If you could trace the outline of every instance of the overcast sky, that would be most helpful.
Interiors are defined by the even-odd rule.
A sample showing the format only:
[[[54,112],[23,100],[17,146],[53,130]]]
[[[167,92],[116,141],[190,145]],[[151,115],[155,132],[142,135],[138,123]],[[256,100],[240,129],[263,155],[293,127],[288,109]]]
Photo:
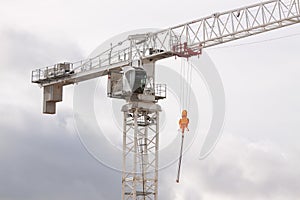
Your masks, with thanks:
[[[110,37],[126,31],[145,28],[165,28],[218,12],[253,3],[259,0],[245,0],[241,1],[225,0],[198,1],[186,0],[181,2],[160,0],[144,1],[100,1],[92,0],[80,1],[52,0],[36,1],[0,0],[0,179],[0,200],[24,200],[99,199],[112,200],[121,198],[121,174],[102,165],[87,152],[79,140],[73,119],[73,86],[67,87],[64,92],[64,102],[58,104],[58,112],[55,116],[41,115],[42,90],[36,85],[30,83],[30,70],[63,61],[76,61],[86,57],[99,45]],[[159,172],[159,199],[190,200],[263,200],[267,199],[278,200],[297,200],[300,195],[300,148],[299,144],[300,80],[300,63],[299,58],[300,24],[294,26],[237,41],[206,50],[219,72],[225,89],[226,101],[226,118],[223,135],[212,154],[204,160],[199,160],[200,147],[197,141],[185,155],[181,185],[175,183],[176,164]],[[257,43],[263,41],[290,35],[295,35],[280,39]]]

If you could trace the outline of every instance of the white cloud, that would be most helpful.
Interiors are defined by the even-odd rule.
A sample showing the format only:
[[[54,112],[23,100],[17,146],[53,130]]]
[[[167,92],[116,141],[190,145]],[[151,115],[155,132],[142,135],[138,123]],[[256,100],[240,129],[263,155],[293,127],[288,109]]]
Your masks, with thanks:
[[[245,137],[225,132],[223,136],[212,155],[203,161],[193,159],[195,153],[190,151],[184,155],[184,162],[182,170],[181,182],[179,186],[175,184],[176,166],[172,166],[172,170],[163,171],[161,177],[163,179],[162,192],[171,190],[172,195],[168,196],[168,199],[175,198],[189,199],[193,200],[200,199],[214,199],[218,200],[223,199],[229,200],[242,199],[246,200],[275,199],[281,200],[286,199],[297,199],[299,195],[300,175],[298,168],[300,164],[299,160],[291,159],[298,154],[285,149],[270,141],[251,142]]]

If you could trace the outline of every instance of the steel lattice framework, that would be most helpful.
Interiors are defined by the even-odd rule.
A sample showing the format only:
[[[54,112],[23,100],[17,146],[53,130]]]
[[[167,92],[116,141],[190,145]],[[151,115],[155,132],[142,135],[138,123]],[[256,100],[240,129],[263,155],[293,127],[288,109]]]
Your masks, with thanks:
[[[122,187],[122,200],[152,199],[157,200],[158,182],[158,160],[159,138],[158,136],[159,132],[159,115],[160,107],[155,104],[149,104],[148,108],[135,107],[127,103],[122,110],[124,114],[123,129],[123,164]]]
[[[216,13],[207,17],[153,33],[148,33],[130,36],[125,40],[113,45],[108,49],[95,57],[79,61],[71,64],[71,69],[68,73],[59,69],[58,65],[51,66],[44,68],[32,71],[32,82],[38,83],[42,85],[48,85],[56,83],[71,84],[97,77],[107,75],[108,71],[128,65],[137,60],[143,60],[152,59],[157,60],[172,56],[188,57],[201,54],[202,49],[265,32],[295,24],[300,22],[300,9],[299,0],[281,1],[283,0],[273,0],[221,13]]]
[[[115,44],[95,57],[72,63],[61,63],[32,71],[32,82],[37,83],[44,88],[44,113],[54,114],[56,109],[55,106],[56,102],[62,101],[62,90],[63,86],[107,75],[114,70],[120,72],[124,66],[132,66],[135,62],[147,72],[147,78],[152,78],[153,87],[155,87],[155,62],[161,59],[173,56],[185,57],[198,56],[202,53],[202,49],[273,30],[292,25],[300,22],[300,9],[299,0],[281,1],[283,0],[273,0],[220,13],[215,13],[210,16],[206,17],[156,32],[142,34],[130,35],[126,39]],[[122,200],[135,200],[140,199],[157,200],[158,178],[159,121],[159,115],[160,107],[156,104],[158,100],[167,97],[164,95],[160,97],[155,94],[149,95],[145,93],[134,100],[127,100],[127,104],[123,106],[122,111],[124,115],[123,125],[123,164],[122,187]],[[156,92],[155,88],[150,88]]]

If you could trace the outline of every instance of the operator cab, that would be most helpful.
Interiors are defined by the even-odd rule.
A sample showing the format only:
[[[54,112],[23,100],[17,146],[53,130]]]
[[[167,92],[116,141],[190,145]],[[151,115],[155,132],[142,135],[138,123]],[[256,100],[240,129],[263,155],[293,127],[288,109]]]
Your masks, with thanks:
[[[136,99],[139,94],[143,94],[147,84],[147,74],[145,70],[143,69],[144,68],[127,66],[128,67],[124,67],[122,71],[110,71],[108,75],[107,91],[107,95],[112,98],[127,99]]]
[[[146,84],[147,79],[147,75],[145,70],[141,68],[136,68],[132,67],[132,68],[128,70],[124,73],[123,82],[125,91],[130,93],[133,94],[143,94]]]

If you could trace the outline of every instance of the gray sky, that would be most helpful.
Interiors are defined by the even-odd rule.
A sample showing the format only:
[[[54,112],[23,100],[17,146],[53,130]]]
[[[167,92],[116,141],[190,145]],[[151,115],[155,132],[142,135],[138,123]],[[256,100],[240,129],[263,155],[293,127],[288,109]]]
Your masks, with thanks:
[[[0,97],[0,196],[1,200],[16,200],[105,199],[109,200],[120,199],[121,189],[121,174],[104,167],[87,153],[80,142],[75,131],[72,113],[73,87],[67,87],[64,94],[64,101],[58,105],[58,114],[54,116],[41,115],[42,91],[37,86],[30,83],[30,73],[32,69],[50,65],[64,60],[76,61],[89,55],[97,46],[110,37],[123,32],[143,28],[165,28],[217,12],[258,2],[254,0],[235,1],[231,0],[195,1],[189,0],[179,3],[172,1],[103,1],[89,0],[82,2],[50,0],[41,1],[31,0],[25,1],[9,0],[0,0]],[[300,86],[299,50],[300,36],[242,46],[237,45],[256,42],[293,34],[300,34],[300,24],[295,26],[222,45],[231,47],[206,50],[219,72],[224,84],[226,97],[226,121],[223,135],[214,152],[205,160],[198,160],[201,143],[195,143],[187,153],[185,158],[181,185],[174,184],[176,165],[160,171],[159,194],[160,199],[223,200],[258,200],[269,199],[280,200],[287,199],[296,200],[300,195],[300,168],[299,126],[300,96],[298,90]]]

